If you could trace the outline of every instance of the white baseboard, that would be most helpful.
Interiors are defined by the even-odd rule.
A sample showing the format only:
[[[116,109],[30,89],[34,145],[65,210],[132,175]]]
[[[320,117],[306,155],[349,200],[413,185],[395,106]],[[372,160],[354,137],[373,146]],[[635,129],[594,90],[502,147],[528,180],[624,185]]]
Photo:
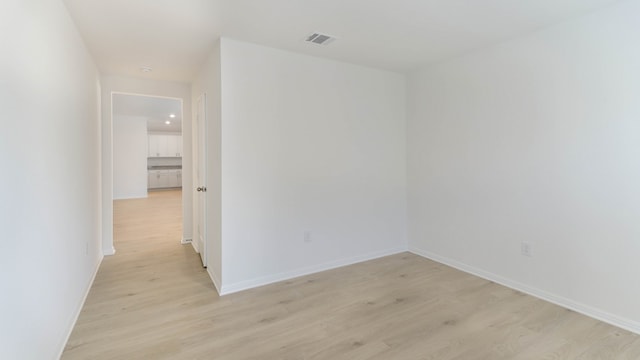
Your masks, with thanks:
[[[228,285],[223,285],[219,292],[221,296],[266,285],[307,275],[353,264],[408,251],[406,247],[399,247],[376,252],[328,262],[287,272],[269,275]]]
[[[181,244],[184,244],[182,245],[192,243],[192,239],[187,239],[183,238],[182,240],[181,238]]]
[[[110,249],[103,249],[103,256],[110,256],[115,254],[116,253],[116,249],[112,246]]]
[[[148,198],[148,194],[145,192],[144,194],[140,193],[141,194],[132,194],[120,196],[115,196],[114,195],[113,200],[122,200],[137,199]]]
[[[409,251],[415,254],[482,278],[519,291],[582,314],[640,335],[640,322],[624,318],[607,312],[543,290],[497,275],[457,261],[449,258],[445,257],[414,247],[410,247]]]
[[[221,287],[220,286],[221,282],[220,277],[211,270],[211,267],[207,267],[206,270],[213,283],[215,288],[219,295],[221,295],[221,290],[220,292]]]
[[[200,252],[198,248],[197,243],[196,241],[191,241],[191,244],[195,252],[199,254]]]
[[[67,326],[67,330],[66,335],[63,339],[58,355],[56,358],[59,359],[61,358],[67,343],[70,337],[79,317],[88,296],[96,277],[98,272],[104,256],[100,256],[100,258],[87,285],[83,296],[81,300],[77,306],[75,311],[70,321]]]

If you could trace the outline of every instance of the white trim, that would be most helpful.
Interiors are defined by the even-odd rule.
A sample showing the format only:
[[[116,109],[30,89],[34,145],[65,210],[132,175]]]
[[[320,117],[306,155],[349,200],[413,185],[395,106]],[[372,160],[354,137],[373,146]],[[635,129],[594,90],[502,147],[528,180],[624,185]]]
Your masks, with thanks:
[[[208,135],[207,114],[207,93],[203,91],[196,99],[195,117],[192,109],[192,149],[195,144],[195,151],[197,155],[192,154],[192,184],[197,184],[192,188],[199,187],[206,187],[208,179],[207,162],[208,147],[207,144]],[[192,201],[192,230],[194,241],[192,242],[202,262],[203,266],[208,267],[208,255],[207,251],[209,239],[208,230],[207,212],[209,201],[206,191],[201,194],[194,194]],[[203,206],[201,210],[199,201],[203,201]],[[195,179],[196,171],[196,167],[199,176]],[[202,233],[199,232],[201,226]],[[193,129],[197,129],[197,133]],[[197,141],[193,141],[194,137]]]
[[[211,279],[218,294],[220,296],[222,295],[220,290],[221,288],[221,282],[220,277],[212,272],[210,267],[207,267],[206,270],[207,273]]]
[[[184,244],[182,245],[192,243],[192,239],[188,238],[189,239],[185,238],[182,238],[181,240],[181,244]]]
[[[102,225],[103,229],[102,240],[102,247],[113,248],[113,250],[103,250],[103,255],[115,255],[113,231],[113,209],[112,200],[119,200],[114,198],[113,189],[113,117],[113,98],[114,94],[177,100],[180,102],[181,114],[181,131],[184,135],[184,98],[180,97],[166,96],[140,93],[112,90],[109,95],[109,130],[111,134],[110,141],[108,145],[110,154],[110,168],[105,171],[102,168],[101,183],[104,184],[106,178],[110,178],[111,187],[109,188],[103,186],[101,192],[103,199],[102,210],[103,214]],[[105,119],[103,118],[101,112],[100,117],[101,121],[100,132],[101,145],[104,140],[103,127]],[[185,204],[185,196],[181,195],[181,204],[184,209],[187,205],[192,206],[192,204]],[[101,147],[101,163],[104,163],[105,153]],[[107,191],[110,191],[108,202],[104,199]],[[186,191],[184,182],[181,187],[182,194]],[[186,228],[183,220],[183,237]],[[102,99],[101,97],[100,101],[102,113]],[[104,214],[109,214],[106,219]],[[105,227],[110,229],[105,232]],[[102,98],[102,87],[100,88],[101,92]],[[183,155],[184,153],[184,145],[183,147]]]
[[[122,196],[116,197],[114,196],[113,200],[122,200],[137,199],[141,199],[148,198],[148,193],[144,194],[146,195],[132,195]]]
[[[407,247],[394,248],[338,260],[332,261],[317,265],[306,267],[291,271],[265,276],[228,285],[223,285],[219,292],[221,296],[266,285],[299,277],[319,272],[350,265],[387,256],[408,251]]]
[[[197,241],[191,241],[191,244],[195,252],[199,254],[200,252],[197,246]]]
[[[111,256],[115,254],[116,253],[116,249],[112,246],[110,249],[103,250],[103,256]]]
[[[100,256],[99,260],[95,268],[81,300],[78,305],[74,315],[72,316],[71,320],[68,325],[66,336],[64,337],[58,354],[57,359],[61,358],[64,351],[82,310],[96,277],[102,262],[104,256]]]
[[[150,135],[180,135],[180,136],[184,133],[180,132],[176,132],[166,131],[167,132],[159,131],[147,131],[147,134]],[[177,158],[179,157],[174,157]]]
[[[409,251],[415,254],[462,271],[519,291],[557,305],[574,311],[612,325],[640,335],[640,322],[618,316],[607,312],[543,290],[491,273],[440,255],[414,247],[410,247]]]
[[[149,97],[165,99],[180,100],[182,103],[183,99],[183,98],[180,97],[168,96],[157,95],[145,93],[127,92],[114,90],[110,92],[112,95],[114,94],[129,95],[134,96]]]

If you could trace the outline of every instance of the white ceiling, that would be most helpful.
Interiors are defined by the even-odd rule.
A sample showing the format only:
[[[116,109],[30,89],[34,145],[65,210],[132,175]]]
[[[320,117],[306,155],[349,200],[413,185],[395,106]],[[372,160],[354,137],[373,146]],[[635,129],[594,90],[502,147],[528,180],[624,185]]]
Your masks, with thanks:
[[[144,96],[120,94],[113,94],[113,116],[128,116],[143,117],[147,118],[147,127],[148,131],[159,132],[182,132],[182,109],[180,100],[174,99]],[[169,114],[174,114],[176,118],[171,118]],[[168,125],[164,121],[172,122]]]
[[[110,74],[189,82],[210,51],[215,40],[222,36],[312,55],[395,71],[408,71],[420,66],[444,60],[483,47],[523,35],[620,0],[351,0],[102,0],[64,0],[99,67],[105,74]],[[304,43],[305,36],[314,31],[335,35],[339,39],[326,47]],[[145,75],[138,69],[142,66],[151,66],[154,71]]]

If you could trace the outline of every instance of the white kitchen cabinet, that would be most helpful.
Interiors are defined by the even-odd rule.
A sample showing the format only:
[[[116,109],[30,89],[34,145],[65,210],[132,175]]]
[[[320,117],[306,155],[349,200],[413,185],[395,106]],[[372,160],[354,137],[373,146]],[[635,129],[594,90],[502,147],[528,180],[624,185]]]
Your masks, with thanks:
[[[168,170],[161,170],[160,173],[159,180],[159,184],[158,184],[160,188],[169,188],[170,186],[170,171]]]
[[[151,189],[174,188],[178,188],[182,186],[182,175],[180,169],[171,169],[169,170],[148,170],[148,188]]]
[[[160,156],[159,149],[159,137],[156,135],[148,135],[148,157],[158,157]]]
[[[149,134],[148,137],[148,157],[182,157],[182,135],[165,135]]]
[[[175,157],[179,156],[177,140],[177,136],[169,135],[170,136],[166,136],[166,146],[164,154],[166,154],[163,156],[170,157]]]
[[[181,171],[179,170],[171,170],[168,177],[169,179],[169,187],[180,187],[181,185]]]
[[[156,170],[149,170],[148,173],[148,188],[151,189],[159,188],[160,187],[159,183],[160,175],[160,171]]]

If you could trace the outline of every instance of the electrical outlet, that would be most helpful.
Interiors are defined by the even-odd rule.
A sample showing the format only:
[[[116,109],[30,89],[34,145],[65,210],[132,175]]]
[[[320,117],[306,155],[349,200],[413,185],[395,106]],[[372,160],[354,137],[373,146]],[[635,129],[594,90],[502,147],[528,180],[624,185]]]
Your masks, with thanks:
[[[305,231],[304,234],[304,242],[306,243],[310,243],[312,241],[311,236],[311,232],[309,231]]]
[[[530,243],[525,241],[524,240],[521,244],[521,254],[524,256],[532,257],[532,248]]]

